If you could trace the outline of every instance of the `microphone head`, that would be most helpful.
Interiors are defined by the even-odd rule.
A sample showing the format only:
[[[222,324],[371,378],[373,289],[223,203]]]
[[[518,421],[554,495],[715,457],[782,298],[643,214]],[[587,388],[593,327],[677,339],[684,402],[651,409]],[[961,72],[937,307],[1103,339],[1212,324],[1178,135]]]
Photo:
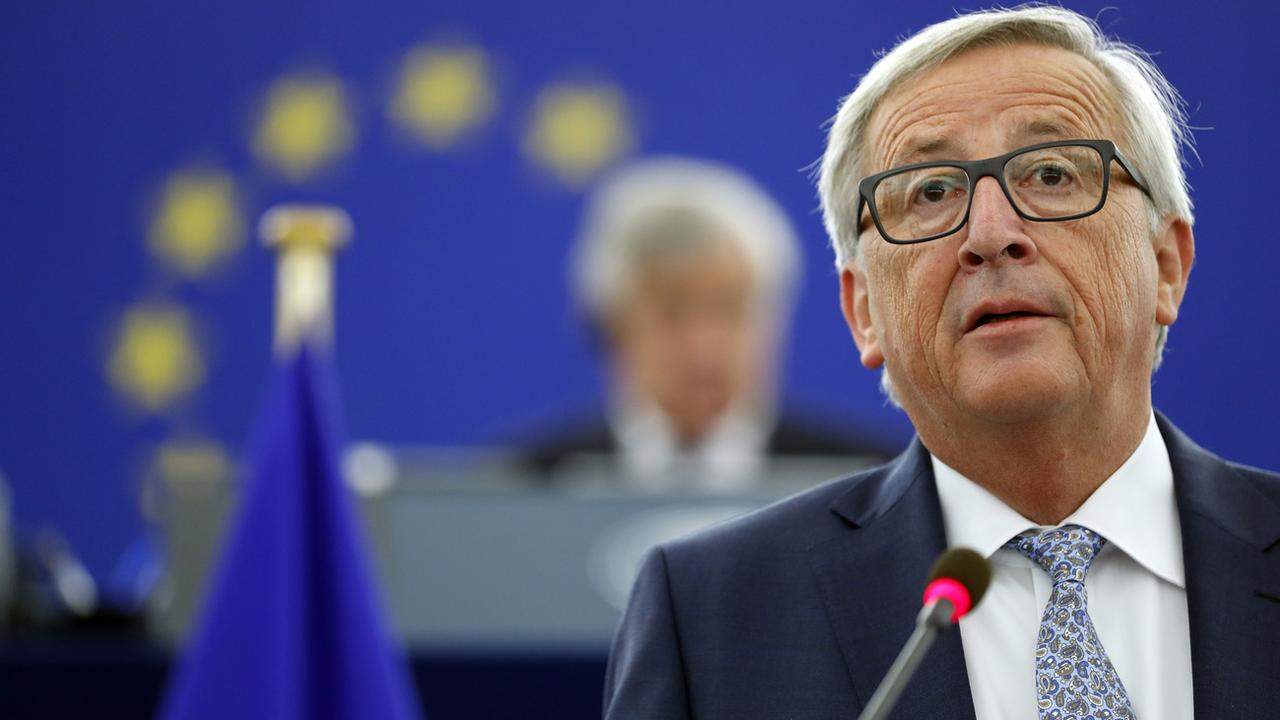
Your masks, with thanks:
[[[967,548],[953,548],[942,554],[934,564],[930,572],[924,598],[926,603],[939,598],[947,598],[956,609],[951,622],[956,622],[980,602],[990,584],[992,570],[987,560],[977,552]]]

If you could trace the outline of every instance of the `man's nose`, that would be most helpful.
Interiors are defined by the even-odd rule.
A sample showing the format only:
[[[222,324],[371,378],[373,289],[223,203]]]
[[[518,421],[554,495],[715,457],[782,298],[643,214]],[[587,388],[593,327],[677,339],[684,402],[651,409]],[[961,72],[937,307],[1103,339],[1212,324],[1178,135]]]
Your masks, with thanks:
[[[1027,224],[1016,212],[994,178],[989,177],[980,179],[974,188],[966,230],[966,238],[958,250],[960,266],[973,270],[1008,263],[1027,263],[1033,261],[1037,254],[1036,245],[1026,232]]]

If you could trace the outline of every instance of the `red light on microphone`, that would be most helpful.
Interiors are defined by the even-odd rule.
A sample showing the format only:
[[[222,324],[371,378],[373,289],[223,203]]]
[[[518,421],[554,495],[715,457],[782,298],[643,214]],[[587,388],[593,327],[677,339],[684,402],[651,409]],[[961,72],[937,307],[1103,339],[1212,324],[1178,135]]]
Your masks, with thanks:
[[[952,605],[953,611],[950,621],[954,624],[970,611],[972,604],[971,596],[968,590],[959,582],[950,578],[942,577],[931,581],[925,589],[923,597],[924,604],[928,605],[940,599],[947,599]]]

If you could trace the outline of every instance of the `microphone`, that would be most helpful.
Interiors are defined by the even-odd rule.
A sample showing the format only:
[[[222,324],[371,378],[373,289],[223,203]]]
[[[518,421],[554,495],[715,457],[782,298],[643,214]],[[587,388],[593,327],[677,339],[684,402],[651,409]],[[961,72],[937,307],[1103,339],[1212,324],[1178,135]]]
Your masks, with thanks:
[[[923,597],[924,605],[916,621],[916,628],[859,717],[859,720],[878,720],[887,717],[930,646],[942,630],[957,622],[980,602],[990,583],[992,570],[986,559],[975,551],[965,548],[953,548],[943,553],[932,566]]]

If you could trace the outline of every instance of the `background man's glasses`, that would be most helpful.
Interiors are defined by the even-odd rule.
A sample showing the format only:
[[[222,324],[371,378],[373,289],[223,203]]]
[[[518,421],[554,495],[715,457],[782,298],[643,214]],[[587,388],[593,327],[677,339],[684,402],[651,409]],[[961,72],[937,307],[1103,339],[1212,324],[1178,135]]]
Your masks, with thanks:
[[[1017,214],[1026,220],[1047,222],[1079,219],[1098,212],[1105,203],[1110,181],[1111,160],[1116,160],[1139,188],[1150,197],[1150,192],[1142,177],[1109,140],[1068,140],[1031,145],[997,157],[972,161],[942,161],[911,164],[866,177],[859,184],[859,219],[864,206],[870,208],[872,219],[882,237],[890,243],[909,244],[933,240],[958,232],[968,220],[974,187],[982,177],[994,177]]]

